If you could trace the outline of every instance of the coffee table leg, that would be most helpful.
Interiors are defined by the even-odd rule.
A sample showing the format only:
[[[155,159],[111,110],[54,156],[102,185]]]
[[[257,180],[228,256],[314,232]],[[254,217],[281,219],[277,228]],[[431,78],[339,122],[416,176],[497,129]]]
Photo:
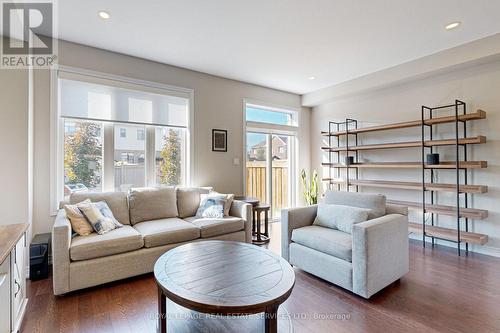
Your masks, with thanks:
[[[162,291],[160,287],[158,287],[158,328],[157,332],[160,333],[165,333],[167,332],[166,311],[166,298]]]
[[[266,307],[265,318],[265,333],[277,333],[277,318],[278,306],[271,306],[267,308]]]

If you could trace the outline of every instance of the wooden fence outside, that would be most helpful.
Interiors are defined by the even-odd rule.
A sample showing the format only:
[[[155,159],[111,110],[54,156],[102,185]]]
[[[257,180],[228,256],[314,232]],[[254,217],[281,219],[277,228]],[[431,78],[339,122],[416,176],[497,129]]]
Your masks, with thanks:
[[[288,161],[273,161],[272,172],[272,203],[273,217],[279,217],[281,209],[288,207]],[[246,175],[246,195],[256,197],[263,203],[269,203],[266,192],[267,187],[266,178],[266,169],[265,162],[261,161],[254,161],[252,162],[247,162]]]

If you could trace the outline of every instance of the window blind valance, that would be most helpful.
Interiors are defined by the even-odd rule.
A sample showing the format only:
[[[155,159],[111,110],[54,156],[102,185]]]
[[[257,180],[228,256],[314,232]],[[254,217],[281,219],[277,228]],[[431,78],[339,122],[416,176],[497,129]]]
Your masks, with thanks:
[[[187,127],[189,114],[189,93],[115,80],[63,71],[58,71],[60,107],[61,116],[68,118],[77,118],[101,121],[123,122],[164,126]]]

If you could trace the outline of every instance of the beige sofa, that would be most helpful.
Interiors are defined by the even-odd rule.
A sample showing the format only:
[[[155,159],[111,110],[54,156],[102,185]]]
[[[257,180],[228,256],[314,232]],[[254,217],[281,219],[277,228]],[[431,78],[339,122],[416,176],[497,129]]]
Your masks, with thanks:
[[[200,195],[209,191],[205,188],[154,188],[149,189],[133,190],[128,194],[119,192],[107,193],[97,193],[85,192],[72,194],[69,201],[73,204],[88,199],[95,202],[105,200],[117,220],[125,226],[101,235],[94,233],[88,236],[73,235],[70,223],[63,208],[59,210],[52,230],[53,254],[53,287],[55,295],[60,295],[68,292],[150,272],[152,272],[155,261],[168,250],[179,245],[201,240],[213,239],[251,242],[251,205],[238,201],[233,201],[229,215],[221,219],[201,219],[194,217],[200,201]]]

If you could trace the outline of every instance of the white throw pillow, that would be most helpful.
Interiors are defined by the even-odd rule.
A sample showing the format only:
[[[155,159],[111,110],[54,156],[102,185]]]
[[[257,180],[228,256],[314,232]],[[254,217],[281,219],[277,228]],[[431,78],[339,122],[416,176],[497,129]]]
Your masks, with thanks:
[[[227,200],[226,201],[224,204],[224,216],[229,216],[230,209],[233,201],[234,201],[234,194],[223,194],[212,190],[208,193],[208,197],[223,197]]]
[[[317,215],[313,223],[315,225],[339,230],[351,234],[353,224],[354,224],[366,221],[371,210],[367,209],[349,206],[329,204],[324,204],[322,203],[318,205]]]
[[[206,194],[201,195],[200,205],[196,213],[196,217],[201,218],[224,218],[224,208],[227,202],[226,196],[224,195],[215,196]]]

